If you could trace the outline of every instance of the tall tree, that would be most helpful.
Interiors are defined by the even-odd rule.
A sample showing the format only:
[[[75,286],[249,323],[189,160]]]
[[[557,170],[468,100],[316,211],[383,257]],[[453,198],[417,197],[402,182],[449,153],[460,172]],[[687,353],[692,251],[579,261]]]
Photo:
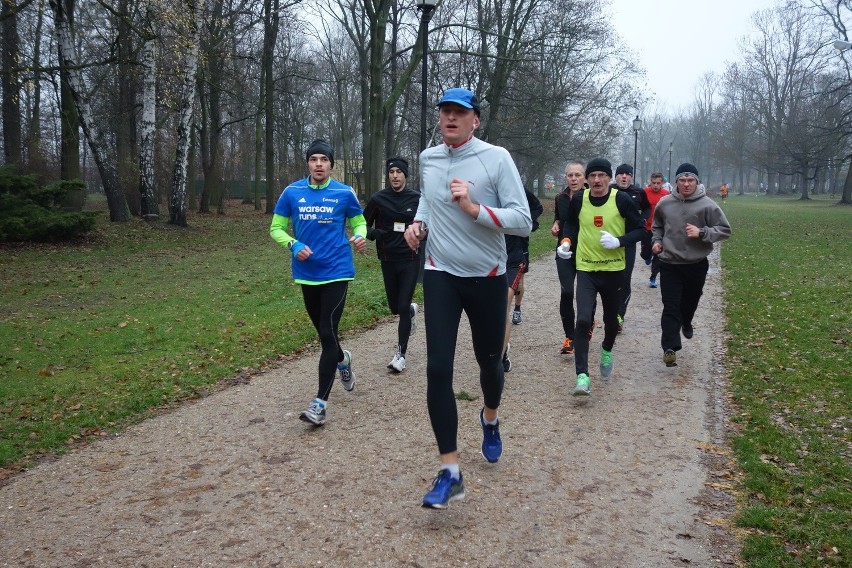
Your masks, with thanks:
[[[183,64],[183,81],[178,112],[177,139],[171,189],[169,201],[170,224],[187,227],[187,170],[195,96],[196,74],[198,69],[199,39],[201,24],[201,14],[205,0],[184,0],[187,17],[185,21],[184,49],[185,57]]]
[[[85,86],[79,69],[70,31],[68,15],[62,0],[50,0],[50,5],[54,12],[60,59],[68,74],[69,86],[82,127],[100,175],[109,208],[111,221],[126,221],[130,219],[130,212],[124,195],[119,185],[115,168],[107,155],[103,130],[94,123],[87,98]]]
[[[22,125],[21,121],[19,68],[21,64],[21,60],[17,18],[17,0],[2,0],[2,8],[0,12],[2,19],[2,38],[0,62],[2,66],[2,113],[4,158],[6,164],[20,166],[22,159]]]

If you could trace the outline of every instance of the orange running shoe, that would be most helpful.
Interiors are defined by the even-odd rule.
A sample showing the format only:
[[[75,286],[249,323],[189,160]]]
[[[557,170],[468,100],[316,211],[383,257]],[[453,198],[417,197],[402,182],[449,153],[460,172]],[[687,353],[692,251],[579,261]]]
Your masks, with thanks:
[[[566,337],[564,340],[563,345],[561,350],[561,354],[573,355],[575,351],[574,352],[574,347],[571,339]]]

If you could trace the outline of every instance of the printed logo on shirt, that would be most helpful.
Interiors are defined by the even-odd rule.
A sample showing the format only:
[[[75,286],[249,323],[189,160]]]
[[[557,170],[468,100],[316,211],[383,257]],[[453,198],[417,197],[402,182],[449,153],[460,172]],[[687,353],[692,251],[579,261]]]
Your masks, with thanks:
[[[305,203],[306,201],[307,200],[303,197],[300,199],[299,199],[298,203]]]
[[[328,223],[332,221],[332,215],[334,211],[334,206],[314,205],[309,205],[307,206],[300,206],[297,208],[298,212],[298,218],[303,221],[319,221],[322,223]]]
[[[332,199],[323,197],[322,200],[322,202],[329,202],[337,204],[340,201],[337,199]]]
[[[594,216],[593,223],[594,221],[594,226],[599,228],[603,226],[604,225],[603,220],[603,216]]]

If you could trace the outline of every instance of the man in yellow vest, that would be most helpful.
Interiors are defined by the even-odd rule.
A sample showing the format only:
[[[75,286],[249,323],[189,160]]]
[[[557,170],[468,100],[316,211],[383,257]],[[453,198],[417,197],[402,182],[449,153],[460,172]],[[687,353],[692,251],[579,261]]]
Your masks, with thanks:
[[[626,193],[610,186],[613,171],[610,162],[602,158],[595,158],[587,164],[585,174],[589,188],[581,190],[571,198],[566,219],[561,228],[560,241],[557,253],[561,258],[575,258],[577,274],[576,279],[577,329],[588,329],[593,320],[596,296],[600,294],[604,325],[604,339],[601,345],[601,379],[608,379],[614,368],[612,351],[618,330],[618,310],[624,283],[625,257],[625,246],[634,246],[643,236],[644,224],[639,212],[632,200]],[[583,333],[575,335],[574,339],[577,380],[573,395],[578,396],[590,396],[590,382],[588,364],[589,338]]]

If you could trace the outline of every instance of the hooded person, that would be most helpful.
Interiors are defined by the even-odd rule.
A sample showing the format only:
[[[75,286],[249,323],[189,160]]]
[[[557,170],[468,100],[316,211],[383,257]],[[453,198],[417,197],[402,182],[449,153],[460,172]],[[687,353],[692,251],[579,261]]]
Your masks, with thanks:
[[[701,187],[698,169],[692,163],[683,163],[678,167],[675,179],[675,192],[661,199],[656,206],[652,222],[652,253],[659,256],[660,264],[660,286],[663,309],[661,320],[661,343],[664,364],[670,367],[677,366],[677,352],[682,349],[681,335],[690,340],[694,333],[693,320],[704,286],[709,265],[707,258],[714,249],[714,244],[730,237],[732,233],[730,225],[722,210],[714,200],[709,197]]]
[[[422,261],[418,250],[411,250],[404,238],[405,231],[412,223],[419,203],[420,193],[407,187],[409,165],[405,157],[389,157],[384,163],[388,183],[385,188],[371,196],[366,206],[364,215],[367,225],[367,238],[376,242],[376,252],[381,266],[388,307],[393,315],[398,315],[398,340],[394,355],[387,366],[391,372],[400,373],[405,370],[407,349],[409,338],[415,331],[418,305],[412,301]]]

